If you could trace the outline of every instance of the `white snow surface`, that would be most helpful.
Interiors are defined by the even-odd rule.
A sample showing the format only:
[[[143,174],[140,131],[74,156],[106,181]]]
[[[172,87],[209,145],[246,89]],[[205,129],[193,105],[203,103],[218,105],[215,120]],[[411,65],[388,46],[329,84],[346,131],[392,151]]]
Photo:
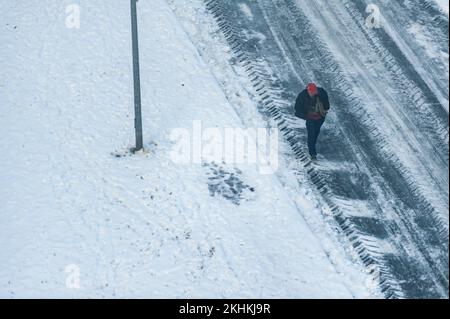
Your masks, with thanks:
[[[446,13],[448,16],[449,12],[449,4],[448,0],[435,0],[441,8],[445,14]]]
[[[236,205],[220,197],[210,197],[207,182],[207,168],[197,165],[174,165],[169,156],[173,144],[168,137],[173,128],[191,128],[194,120],[200,120],[207,127],[239,127],[243,125],[209,65],[196,49],[171,8],[164,0],[138,1],[144,128],[146,152],[118,158],[114,154],[125,154],[134,142],[129,1],[79,1],[81,9],[81,29],[65,28],[66,6],[75,2],[66,0],[18,1],[0,1],[0,105],[1,109],[0,128],[1,161],[0,172],[0,298],[272,298],[362,298],[378,296],[363,269],[332,234],[331,226],[323,221],[321,206],[306,182],[302,189],[282,158],[279,172],[274,175],[261,175],[255,165],[241,166],[243,182],[255,188],[255,195]],[[79,288],[69,285],[73,269],[79,269]],[[250,99],[243,99],[244,108],[255,109]]]

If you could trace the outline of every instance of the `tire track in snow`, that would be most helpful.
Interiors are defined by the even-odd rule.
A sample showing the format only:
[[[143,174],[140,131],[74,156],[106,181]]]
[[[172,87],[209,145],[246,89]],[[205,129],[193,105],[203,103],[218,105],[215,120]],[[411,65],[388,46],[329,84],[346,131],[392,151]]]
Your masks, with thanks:
[[[365,7],[364,3],[345,0],[342,3],[353,18],[353,22],[357,25],[360,31],[366,38],[372,49],[382,60],[386,68],[394,82],[401,92],[396,99],[402,102],[403,105],[399,108],[403,116],[415,126],[409,128],[417,135],[423,135],[422,139],[425,143],[429,143],[433,146],[431,150],[427,152],[429,158],[429,154],[438,154],[439,158],[434,161],[435,167],[443,167],[442,171],[436,172],[441,176],[435,176],[436,181],[442,178],[441,189],[447,193],[445,197],[448,198],[448,179],[445,173],[448,169],[449,151],[448,144],[449,140],[448,121],[448,114],[424,79],[418,74],[414,67],[403,54],[401,50],[391,38],[381,30],[369,29],[364,25],[364,21],[363,11]],[[338,16],[343,20],[343,14]],[[423,161],[427,161],[426,157]]]
[[[439,9],[434,0],[390,1],[377,0],[373,1],[365,0],[346,1],[346,6],[357,19],[366,17],[365,8],[369,3],[378,5],[382,16],[380,29],[365,30],[375,42],[380,42],[384,47],[397,61],[404,74],[421,90],[426,101],[430,104],[429,109],[435,112],[437,116],[442,116],[441,120],[448,124],[448,71],[448,16]]]

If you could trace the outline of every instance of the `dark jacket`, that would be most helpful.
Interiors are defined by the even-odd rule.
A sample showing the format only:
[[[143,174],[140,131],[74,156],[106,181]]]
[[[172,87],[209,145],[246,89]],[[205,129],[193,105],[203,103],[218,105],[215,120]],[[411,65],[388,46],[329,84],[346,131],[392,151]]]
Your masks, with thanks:
[[[309,112],[313,111],[315,104],[315,100],[317,97],[311,97],[306,89],[300,93],[297,98],[295,106],[295,115],[300,118],[306,120]],[[318,88],[318,93],[319,91],[318,97],[323,106],[327,112],[330,108],[330,104],[327,92],[322,88]]]

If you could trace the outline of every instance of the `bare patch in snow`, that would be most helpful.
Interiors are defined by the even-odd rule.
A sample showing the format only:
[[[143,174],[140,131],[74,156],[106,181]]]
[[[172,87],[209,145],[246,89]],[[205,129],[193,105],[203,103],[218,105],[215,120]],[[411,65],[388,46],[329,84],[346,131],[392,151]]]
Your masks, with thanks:
[[[214,163],[202,165],[209,168],[207,173],[208,179],[208,186],[210,194],[213,197],[219,195],[230,201],[236,205],[240,205],[243,199],[247,201],[252,199],[251,194],[255,192],[254,188],[246,184],[242,180],[242,172],[238,169],[227,170],[223,167],[219,166]]]

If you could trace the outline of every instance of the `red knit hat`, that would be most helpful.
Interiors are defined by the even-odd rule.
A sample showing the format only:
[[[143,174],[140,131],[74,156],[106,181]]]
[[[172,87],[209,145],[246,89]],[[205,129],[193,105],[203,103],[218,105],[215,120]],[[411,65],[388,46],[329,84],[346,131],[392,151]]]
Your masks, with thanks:
[[[318,89],[316,84],[314,83],[309,83],[307,86],[307,90],[310,95],[313,96],[317,95],[318,93]]]

